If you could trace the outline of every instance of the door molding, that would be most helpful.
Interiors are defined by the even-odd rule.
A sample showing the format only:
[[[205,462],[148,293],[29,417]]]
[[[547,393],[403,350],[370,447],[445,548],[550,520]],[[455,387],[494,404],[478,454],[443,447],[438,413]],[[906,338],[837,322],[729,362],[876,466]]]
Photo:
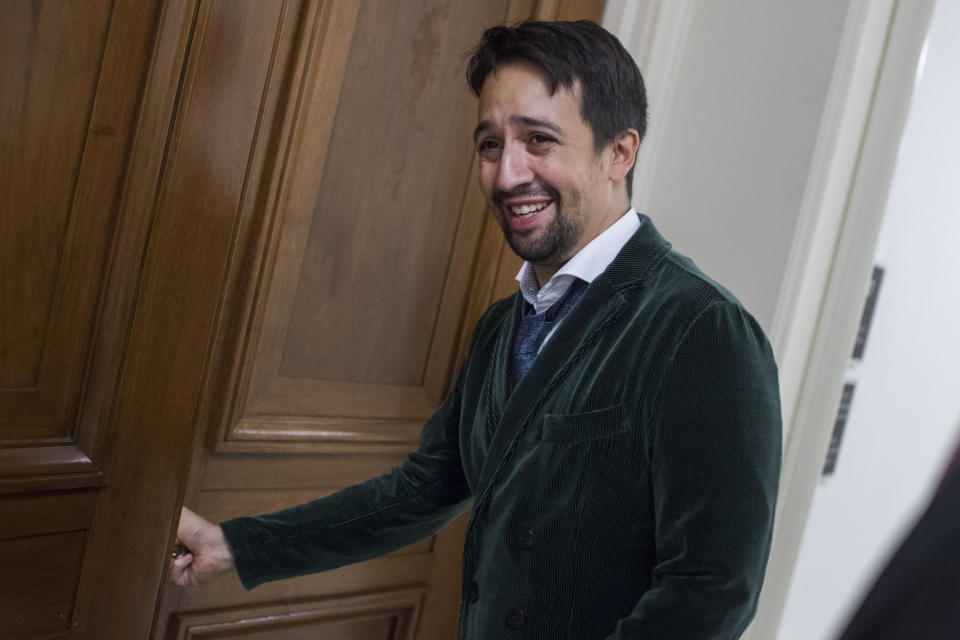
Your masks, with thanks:
[[[853,344],[869,283],[869,276],[899,145],[935,0],[851,0],[849,6],[781,289],[770,336],[780,371],[784,427],[784,456],[772,552],[756,618],[743,637],[767,640],[776,636],[808,514],[818,482],[842,388],[842,379]],[[640,154],[634,182],[636,206],[642,210],[644,194],[650,191],[662,145],[657,133],[665,130],[696,1],[609,0],[603,24],[618,36],[643,70],[659,126],[652,128]]]
[[[604,26],[615,34],[634,57],[643,75],[652,113],[657,123],[648,129],[637,158],[633,183],[633,204],[638,211],[647,211],[649,196],[656,179],[656,170],[663,145],[678,78],[680,74],[684,51],[695,6],[695,0],[648,0],[636,4],[629,0],[610,0],[604,15]]]
[[[875,250],[935,0],[876,2],[857,0],[851,3],[804,207],[776,315],[774,343],[784,377],[785,448],[772,551],[757,616],[744,638],[776,638],[805,527],[820,476],[843,386],[843,377],[851,353],[869,285]]]

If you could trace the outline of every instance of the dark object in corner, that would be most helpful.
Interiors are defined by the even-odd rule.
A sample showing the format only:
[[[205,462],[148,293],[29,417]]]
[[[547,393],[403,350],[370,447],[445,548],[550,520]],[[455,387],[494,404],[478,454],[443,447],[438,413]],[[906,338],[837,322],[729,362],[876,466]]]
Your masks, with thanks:
[[[839,640],[901,640],[911,638],[927,640],[955,640],[960,637],[960,467],[957,463],[960,452],[959,448],[939,487],[923,515],[882,572]]]

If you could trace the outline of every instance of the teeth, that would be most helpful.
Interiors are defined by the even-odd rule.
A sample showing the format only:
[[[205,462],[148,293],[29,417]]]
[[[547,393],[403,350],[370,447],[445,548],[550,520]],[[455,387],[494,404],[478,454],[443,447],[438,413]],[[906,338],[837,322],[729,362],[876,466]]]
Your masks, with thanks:
[[[549,202],[532,205],[514,206],[510,207],[511,212],[515,215],[521,217],[528,217],[548,206]]]

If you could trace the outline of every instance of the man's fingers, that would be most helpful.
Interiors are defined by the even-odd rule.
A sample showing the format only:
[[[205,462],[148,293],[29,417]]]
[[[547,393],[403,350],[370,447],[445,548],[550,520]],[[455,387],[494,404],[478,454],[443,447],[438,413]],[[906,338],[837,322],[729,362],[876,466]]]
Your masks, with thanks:
[[[184,506],[178,524],[176,553],[184,553],[179,557],[175,556],[170,565],[169,574],[170,580],[181,586],[192,586],[200,582],[206,581],[233,567],[233,556],[222,530],[219,526],[211,523]]]
[[[179,557],[172,559],[169,568],[169,580],[182,587],[191,585],[193,583],[190,579],[188,570],[193,562],[193,556],[190,552]]]

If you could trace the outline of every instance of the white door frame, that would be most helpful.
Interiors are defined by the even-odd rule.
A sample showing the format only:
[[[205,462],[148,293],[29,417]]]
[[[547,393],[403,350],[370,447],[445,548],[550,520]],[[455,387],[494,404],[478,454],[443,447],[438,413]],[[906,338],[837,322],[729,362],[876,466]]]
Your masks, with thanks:
[[[772,552],[756,619],[743,637],[754,640],[771,640],[777,635],[800,545],[831,435],[846,370],[867,293],[874,256],[894,168],[935,0],[851,0],[832,78],[770,337],[780,369],[784,424],[784,457]],[[674,85],[686,43],[689,22],[699,0],[608,0],[604,22],[634,55],[645,74],[649,92],[658,99],[657,113],[669,114]],[[660,147],[657,131],[651,131],[636,171],[634,192],[642,195],[653,180]]]
[[[803,534],[827,451],[849,361],[868,289],[875,251],[903,133],[922,58],[935,0],[859,0],[852,2],[840,57],[822,130],[835,148],[816,159],[811,176],[811,211],[804,213],[778,309],[777,338],[787,384],[794,395],[784,399],[786,436],[773,548],[757,616],[746,638],[771,639],[777,636]]]

